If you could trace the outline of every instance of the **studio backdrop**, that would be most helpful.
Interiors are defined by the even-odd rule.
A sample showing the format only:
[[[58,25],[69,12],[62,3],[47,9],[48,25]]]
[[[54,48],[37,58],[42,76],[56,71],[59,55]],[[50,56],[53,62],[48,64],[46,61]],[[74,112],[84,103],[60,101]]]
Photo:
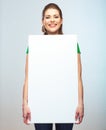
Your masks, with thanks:
[[[106,32],[106,25],[105,27],[106,19],[106,14],[105,16],[106,8],[106,0],[64,0],[66,1],[58,0],[42,0],[44,1],[36,0],[29,0],[31,1],[23,0],[0,0],[0,130],[32,130],[34,129],[33,125],[27,126],[23,124],[22,111],[22,94],[25,72],[25,55],[26,57],[25,51],[28,44],[28,35],[32,34],[36,35],[38,34],[42,34],[41,29],[42,26],[41,17],[42,10],[47,3],[53,2],[59,5],[62,10],[63,14],[63,28],[64,34],[78,34],[78,41],[80,48],[81,52],[82,68],[82,75],[84,90],[84,101],[85,113],[83,121],[81,125],[75,125],[73,130],[106,130],[106,123],[105,125],[106,118],[106,104],[105,95],[106,89],[105,85],[106,85],[105,79],[106,69],[105,70],[106,62],[105,56],[106,40],[105,36]]]

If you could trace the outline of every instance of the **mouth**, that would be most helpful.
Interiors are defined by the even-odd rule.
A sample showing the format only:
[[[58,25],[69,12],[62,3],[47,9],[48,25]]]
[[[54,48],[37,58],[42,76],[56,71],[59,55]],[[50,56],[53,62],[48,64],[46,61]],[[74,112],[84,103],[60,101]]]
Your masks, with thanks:
[[[49,24],[49,27],[52,28],[56,27],[58,25],[56,24]]]

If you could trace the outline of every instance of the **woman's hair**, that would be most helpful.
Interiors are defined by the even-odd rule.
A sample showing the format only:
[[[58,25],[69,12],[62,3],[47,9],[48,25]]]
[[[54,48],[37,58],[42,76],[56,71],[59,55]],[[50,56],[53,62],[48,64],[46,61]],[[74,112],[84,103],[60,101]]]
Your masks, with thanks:
[[[60,8],[57,4],[53,3],[48,3],[50,4],[47,4],[44,8],[42,12],[42,21],[44,19],[45,11],[48,9],[52,9],[50,8],[55,9],[59,11],[60,18],[62,19],[63,17],[62,16],[62,12]],[[42,28],[42,32],[45,34],[43,35],[47,35],[47,31],[43,25]],[[63,34],[62,28],[62,24],[59,29],[59,34]]]

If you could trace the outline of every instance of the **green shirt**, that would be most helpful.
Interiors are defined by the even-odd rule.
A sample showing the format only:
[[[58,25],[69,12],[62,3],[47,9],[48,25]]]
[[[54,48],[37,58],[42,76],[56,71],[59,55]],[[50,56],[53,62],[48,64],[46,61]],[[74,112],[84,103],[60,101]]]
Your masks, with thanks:
[[[81,53],[80,48],[78,42],[77,44],[77,53],[80,54]],[[26,53],[27,55],[29,52],[29,48],[27,46]]]

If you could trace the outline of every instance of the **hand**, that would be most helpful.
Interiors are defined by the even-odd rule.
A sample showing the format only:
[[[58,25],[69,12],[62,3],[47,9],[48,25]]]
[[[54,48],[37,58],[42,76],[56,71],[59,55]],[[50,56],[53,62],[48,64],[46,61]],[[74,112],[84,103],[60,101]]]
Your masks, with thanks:
[[[78,105],[77,110],[76,108],[75,118],[77,122],[76,124],[80,124],[82,122],[84,114],[84,105]]]
[[[22,112],[23,110],[23,119],[24,123],[28,125],[29,124],[28,121],[31,121],[31,114],[30,109],[28,105],[23,105]]]

